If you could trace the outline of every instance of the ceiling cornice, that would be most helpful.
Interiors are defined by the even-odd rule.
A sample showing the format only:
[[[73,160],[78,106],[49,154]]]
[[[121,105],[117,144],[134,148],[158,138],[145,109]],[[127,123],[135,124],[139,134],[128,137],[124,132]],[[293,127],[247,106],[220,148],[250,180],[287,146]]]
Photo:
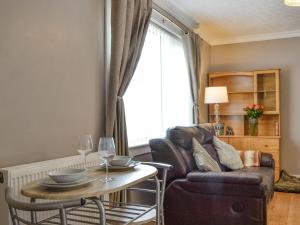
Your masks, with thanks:
[[[174,4],[167,0],[153,0],[154,3],[174,17],[181,22],[186,26],[193,30],[198,28],[198,24],[199,25],[192,17],[185,13]]]
[[[231,44],[240,43],[251,42],[262,41],[278,39],[291,38],[296,37],[300,37],[300,30],[295,30],[293,31],[279,32],[263,34],[252,35],[240,36],[231,38],[215,39],[207,37],[204,38],[209,44],[213,46],[220,45]]]

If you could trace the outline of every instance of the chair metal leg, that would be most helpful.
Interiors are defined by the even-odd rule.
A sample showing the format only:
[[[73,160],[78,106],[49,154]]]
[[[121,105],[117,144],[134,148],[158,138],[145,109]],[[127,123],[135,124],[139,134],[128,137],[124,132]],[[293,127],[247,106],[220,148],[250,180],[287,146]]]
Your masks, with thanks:
[[[155,177],[156,187],[156,225],[161,225],[161,211],[160,200],[161,196],[160,189],[160,182],[156,175]]]
[[[127,189],[125,189],[124,191],[123,189],[124,198],[124,202],[127,203],[128,203],[128,198]]]
[[[165,191],[167,176],[167,169],[164,169],[163,172],[162,179],[161,194],[161,204],[160,202],[161,206],[161,212],[160,210],[161,217],[161,221],[162,225],[165,225],[164,214],[164,199]]]
[[[67,216],[66,209],[64,208],[60,209],[59,208],[60,214],[61,225],[67,225]]]
[[[17,217],[17,213],[16,209],[15,209],[11,207],[9,207],[9,209],[13,225],[19,225],[19,222],[17,218],[15,217]]]
[[[36,211],[30,211],[31,218],[31,222],[33,223],[37,223],[37,216]],[[30,201],[31,203],[35,203],[36,200],[33,198],[31,198]]]
[[[99,210],[100,218],[100,225],[106,225],[106,220],[105,209],[103,204],[100,199],[96,197],[93,197],[89,199],[92,200],[97,206]]]

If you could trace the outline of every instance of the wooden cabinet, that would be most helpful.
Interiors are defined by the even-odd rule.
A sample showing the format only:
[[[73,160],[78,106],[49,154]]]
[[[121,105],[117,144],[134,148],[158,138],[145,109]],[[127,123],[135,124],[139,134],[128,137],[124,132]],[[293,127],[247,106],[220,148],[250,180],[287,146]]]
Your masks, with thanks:
[[[220,138],[224,141],[234,146],[239,150],[256,150],[273,154],[275,162],[275,172],[276,180],[279,176],[280,166],[280,84],[279,80],[280,74],[280,69],[273,69],[271,70],[261,70],[245,72],[227,72],[209,73],[209,86],[226,86],[228,91],[229,102],[225,104],[220,104],[220,117],[225,126],[233,128],[234,134],[233,136],[221,136]],[[248,104],[260,104],[264,105],[265,109],[263,116],[259,120],[259,136],[249,136],[248,122],[248,118],[243,110]],[[214,112],[213,105],[209,105],[209,121],[214,122]]]

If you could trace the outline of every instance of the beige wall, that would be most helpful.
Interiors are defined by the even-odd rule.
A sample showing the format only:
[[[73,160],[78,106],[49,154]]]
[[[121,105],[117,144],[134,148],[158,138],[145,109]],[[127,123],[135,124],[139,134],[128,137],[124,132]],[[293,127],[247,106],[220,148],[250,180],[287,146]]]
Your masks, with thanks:
[[[103,127],[104,71],[103,57],[104,13],[103,0],[0,0],[0,167],[55,158],[75,154],[78,146],[78,139],[81,134],[90,133],[98,139]]]
[[[281,121],[282,141],[281,147],[282,167],[291,173],[296,174],[300,174],[300,108],[299,100],[300,96],[300,38],[290,38],[288,39],[284,39],[267,41],[217,46],[211,47],[211,64],[210,71],[226,71],[231,70],[235,71],[242,70],[249,70],[275,68],[281,68],[281,111],[282,117]]]

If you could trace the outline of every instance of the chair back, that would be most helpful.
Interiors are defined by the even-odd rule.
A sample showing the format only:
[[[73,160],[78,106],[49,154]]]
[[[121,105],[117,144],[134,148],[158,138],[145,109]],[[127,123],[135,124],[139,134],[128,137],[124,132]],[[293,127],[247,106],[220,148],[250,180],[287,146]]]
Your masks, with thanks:
[[[37,219],[37,212],[49,211],[58,210],[57,216],[60,220],[60,224],[67,225],[66,209],[76,207],[82,206],[86,203],[85,199],[72,200],[55,202],[40,203],[30,202],[25,202],[17,200],[13,195],[13,191],[12,188],[6,188],[5,195],[6,202],[7,202],[13,224],[14,225],[26,224],[31,225],[37,225],[43,223]],[[30,221],[26,218],[19,216],[19,211],[23,211],[30,212]]]

